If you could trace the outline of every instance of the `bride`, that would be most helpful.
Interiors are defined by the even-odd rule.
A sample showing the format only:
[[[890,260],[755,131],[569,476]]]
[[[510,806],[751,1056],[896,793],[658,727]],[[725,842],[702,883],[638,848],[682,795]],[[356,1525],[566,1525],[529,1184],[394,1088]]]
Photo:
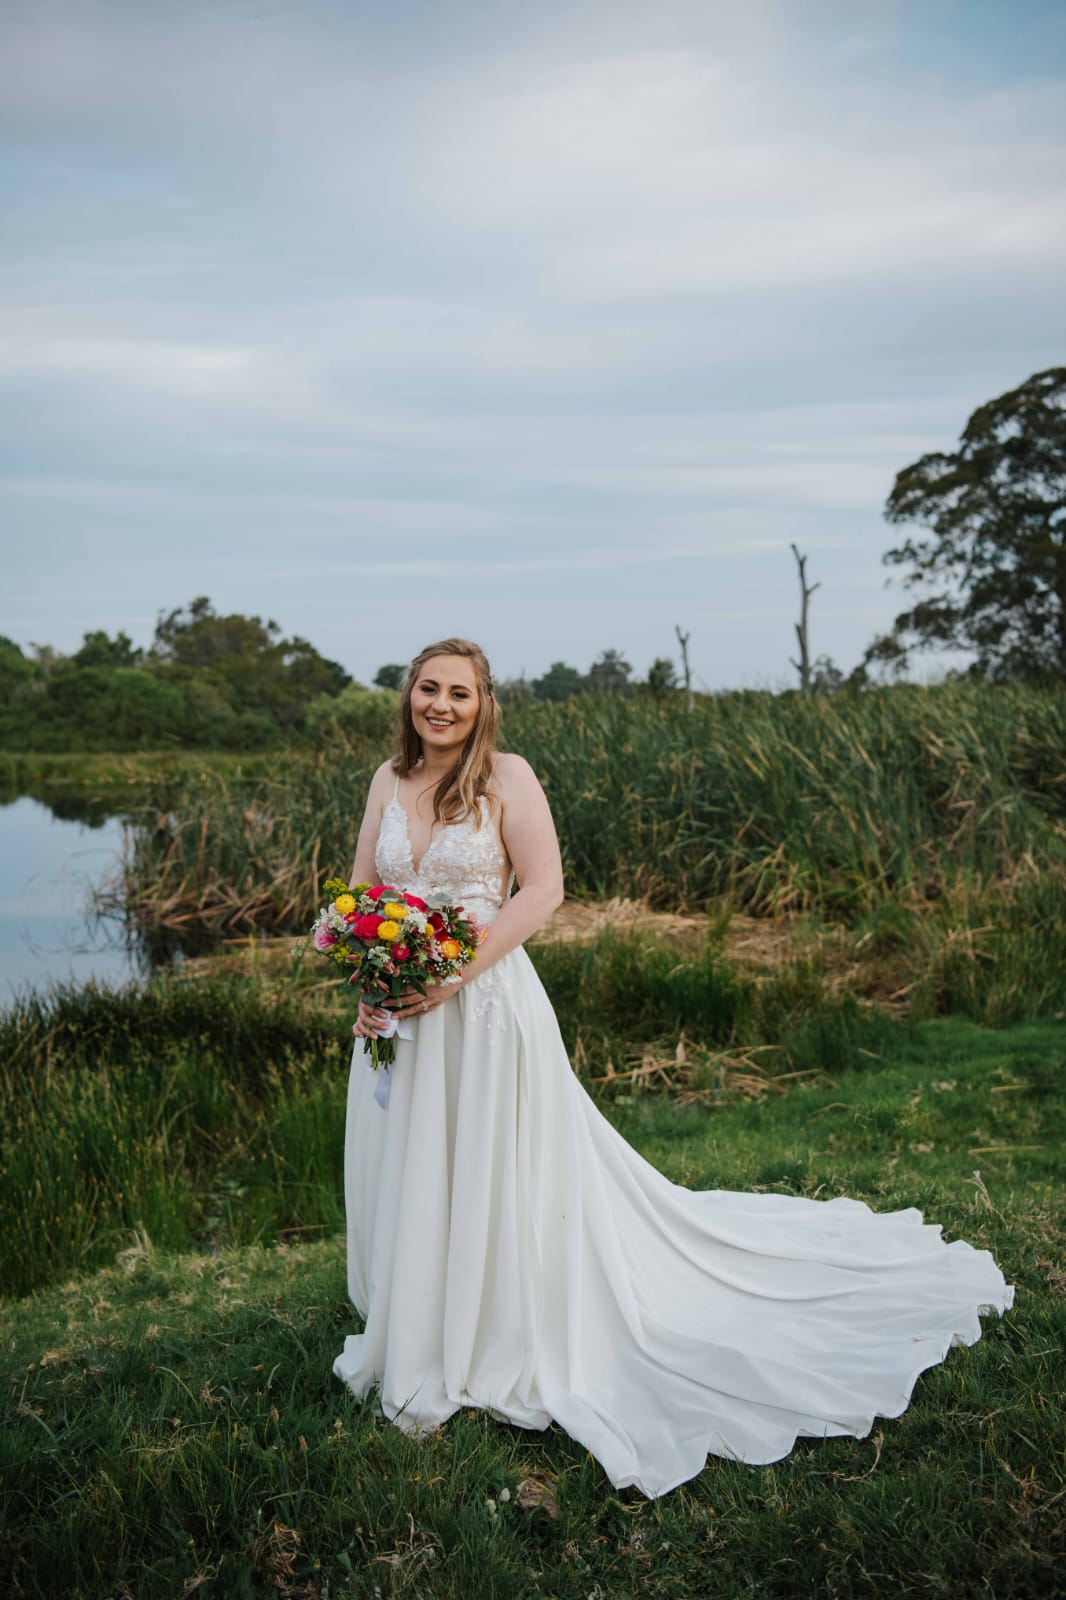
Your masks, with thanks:
[[[943,1237],[916,1209],[875,1214],[862,1201],[682,1188],[648,1165],[598,1111],[571,1071],[551,1004],[522,945],[564,898],[559,847],[546,797],[526,760],[494,750],[499,709],[487,660],[476,644],[448,638],[417,655],[402,687],[397,753],[373,775],[350,881],[386,883],[436,902],[459,902],[488,928],[461,984],[405,995],[394,1006],[412,1037],[399,1040],[386,1106],[361,1041],[390,1022],[387,1012],[360,1004],[348,1097],[345,1148],[348,1289],[365,1331],[348,1336],[332,1370],[360,1397],[376,1385],[384,1415],[415,1433],[440,1425],[460,1407],[481,1407],[509,1423],[540,1430],[554,1420],[597,1457],[613,1484],[657,1497],[700,1472],[710,1453],[755,1465],[778,1461],[804,1436],[866,1436],[876,1416],[899,1417],[921,1372],[981,1335],[979,1312],[1007,1310],[1014,1296],[989,1252]]]

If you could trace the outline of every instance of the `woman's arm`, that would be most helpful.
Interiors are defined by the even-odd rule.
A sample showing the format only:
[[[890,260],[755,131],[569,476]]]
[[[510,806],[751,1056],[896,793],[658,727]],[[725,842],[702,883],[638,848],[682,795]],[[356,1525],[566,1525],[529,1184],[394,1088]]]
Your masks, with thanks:
[[[498,755],[495,770],[496,786],[501,805],[501,835],[520,887],[489,925],[475,960],[462,970],[460,981],[432,988],[424,998],[412,989],[390,1003],[389,1010],[397,1016],[416,1015],[447,1002],[460,988],[481,976],[488,968],[517,947],[546,922],[563,900],[563,876],[558,840],[547,799],[528,761],[512,753]],[[373,1011],[360,1009],[360,1025],[371,1032]]]
[[[518,892],[506,901],[487,931],[474,962],[464,970],[464,981],[472,981],[498,960],[517,947],[549,920],[564,898],[563,873],[558,840],[548,801],[531,765],[520,755],[505,753],[497,757],[495,775],[502,808],[500,831],[519,884]]]

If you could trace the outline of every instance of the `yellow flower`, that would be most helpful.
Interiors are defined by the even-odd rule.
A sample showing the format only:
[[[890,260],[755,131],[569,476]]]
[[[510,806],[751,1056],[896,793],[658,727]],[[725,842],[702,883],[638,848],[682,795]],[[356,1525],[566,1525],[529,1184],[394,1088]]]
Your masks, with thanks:
[[[394,902],[387,902],[382,909],[382,914],[387,918],[398,923],[403,921],[407,913],[408,908],[402,904]]]
[[[443,940],[440,947],[442,954],[445,958],[453,959],[459,955],[460,947],[457,941],[450,939]]]
[[[377,935],[379,939],[390,943],[397,938],[399,931],[398,925],[395,921],[385,920],[379,925]]]
[[[346,915],[354,910],[356,902],[352,894],[348,893],[343,893],[337,897],[334,903],[335,908],[338,913],[342,915]]]

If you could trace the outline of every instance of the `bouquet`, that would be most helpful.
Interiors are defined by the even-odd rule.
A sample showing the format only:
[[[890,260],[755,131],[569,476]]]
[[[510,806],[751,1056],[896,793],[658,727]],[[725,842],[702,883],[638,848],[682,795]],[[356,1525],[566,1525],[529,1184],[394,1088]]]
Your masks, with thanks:
[[[476,957],[476,949],[486,931],[458,905],[434,905],[387,885],[358,884],[350,888],[340,879],[327,879],[323,890],[331,899],[312,924],[310,934],[315,950],[338,967],[343,983],[358,988],[368,1001],[388,1008],[388,1002],[411,988],[424,995],[430,985],[459,983],[462,969]],[[402,1019],[394,1019],[382,1035],[364,1040],[373,1068],[390,1067],[395,1058],[395,1036],[411,1037]]]

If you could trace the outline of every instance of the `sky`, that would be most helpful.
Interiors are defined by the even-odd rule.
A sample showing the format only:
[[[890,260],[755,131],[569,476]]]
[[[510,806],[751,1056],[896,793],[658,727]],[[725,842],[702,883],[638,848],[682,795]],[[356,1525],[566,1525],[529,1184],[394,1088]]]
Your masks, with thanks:
[[[902,535],[882,515],[896,473],[929,450],[951,450],[974,407],[1066,358],[1066,6],[1039,0],[375,0],[5,0],[0,10],[0,634],[69,651],[98,626],[148,645],[157,616],[206,593],[217,609],[269,616],[362,679],[452,633],[478,639],[502,678],[620,650],[639,676],[687,630],[696,683],[708,689],[792,684],[798,594],[792,542],[809,558],[811,650],[848,670],[908,600],[881,557]]]

